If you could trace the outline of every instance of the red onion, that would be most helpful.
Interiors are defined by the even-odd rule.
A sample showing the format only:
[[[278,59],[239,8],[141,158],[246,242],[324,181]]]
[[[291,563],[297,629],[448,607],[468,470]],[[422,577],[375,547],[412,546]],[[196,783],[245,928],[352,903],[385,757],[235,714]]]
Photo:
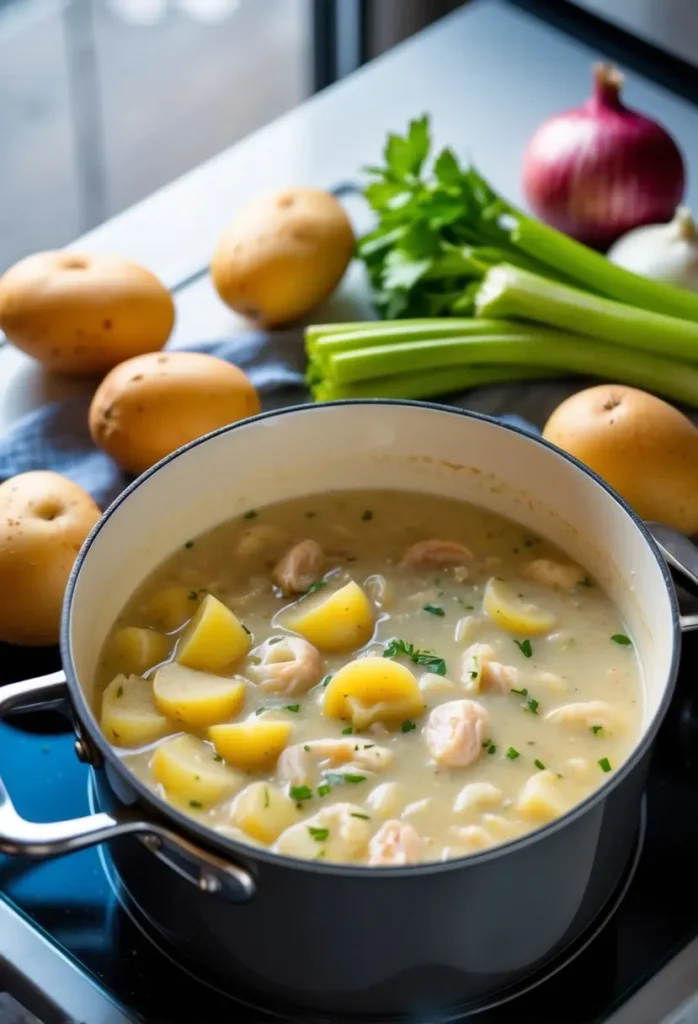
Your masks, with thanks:
[[[560,113],[543,123],[529,142],[524,157],[523,184],[528,203],[539,218],[588,245],[604,249],[629,230],[642,225],[669,221],[683,197],[685,180],[684,163],[676,143],[661,125],[624,106],[619,96],[624,76],[612,65],[597,64],[594,68],[594,93],[581,107]]]

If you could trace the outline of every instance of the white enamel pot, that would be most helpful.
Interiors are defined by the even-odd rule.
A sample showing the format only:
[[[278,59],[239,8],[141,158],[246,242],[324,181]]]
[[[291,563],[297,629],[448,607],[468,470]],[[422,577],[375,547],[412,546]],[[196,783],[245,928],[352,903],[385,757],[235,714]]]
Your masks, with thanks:
[[[14,684],[0,691],[0,712],[68,699],[75,722],[79,755],[91,763],[98,812],[81,820],[43,825],[22,820],[0,783],[0,851],[43,857],[126,835],[111,847],[111,855],[123,882],[146,915],[188,961],[203,965],[220,986],[236,992],[262,992],[264,1004],[292,1004],[331,1015],[384,1016],[444,1007],[480,1005],[539,970],[587,930],[613,896],[635,847],[649,751],[671,698],[679,658],[680,624],[674,590],[665,564],[649,532],[620,499],[579,463],[536,437],[481,416],[418,402],[363,401],[301,407],[265,414],[202,438],[171,456],[133,483],[102,517],[79,555],[66,595],[61,645],[65,676]],[[125,602],[152,571],[187,540],[250,508],[326,490],[372,488],[423,491],[476,503],[550,539],[589,570],[614,599],[632,633],[645,678],[645,712],[641,739],[627,762],[609,775],[600,789],[560,819],[520,839],[458,861],[381,870],[290,860],[225,839],[167,805],[133,777],[101,734],[92,706],[94,676],[102,644]]]

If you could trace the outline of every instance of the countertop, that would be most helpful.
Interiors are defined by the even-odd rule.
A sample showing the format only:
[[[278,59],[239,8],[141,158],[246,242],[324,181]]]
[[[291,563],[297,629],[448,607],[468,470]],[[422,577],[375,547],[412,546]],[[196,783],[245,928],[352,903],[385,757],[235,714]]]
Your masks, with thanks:
[[[531,133],[545,117],[566,106],[578,105],[590,91],[590,63],[602,55],[503,0],[475,0],[380,58],[73,243],[69,248],[118,253],[144,263],[173,288],[195,275],[194,283],[177,289],[177,322],[171,343],[178,344],[230,335],[245,325],[218,300],[207,276],[196,277],[206,265],[221,229],[245,201],[261,191],[290,184],[309,184],[327,188],[355,178],[360,167],[377,159],[388,130],[403,130],[409,118],[430,112],[437,145],[450,143],[459,153],[472,157],[495,186],[516,203],[522,202],[519,175],[521,155]],[[93,387],[93,383],[44,373],[33,361],[6,345],[0,352],[0,431],[16,418],[44,402]],[[689,167],[698,167],[698,112],[690,103],[638,75],[627,74],[626,101],[660,118],[681,142]],[[317,315],[337,319],[368,312],[366,292],[357,268],[347,278],[331,306]],[[698,208],[698,181],[689,180],[688,203]]]

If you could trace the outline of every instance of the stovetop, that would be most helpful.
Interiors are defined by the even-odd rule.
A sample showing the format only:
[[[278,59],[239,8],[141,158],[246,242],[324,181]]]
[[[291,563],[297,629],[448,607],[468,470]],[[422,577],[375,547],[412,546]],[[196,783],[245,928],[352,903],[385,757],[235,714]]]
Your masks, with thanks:
[[[698,741],[698,635],[687,635],[677,694],[659,736],[648,785],[645,834],[635,873],[618,911],[575,959],[533,990],[499,1007],[467,1018],[481,1024],[651,1024],[698,1022],[698,1004],[691,1001],[698,984]],[[155,946],[122,905],[104,868],[109,858],[94,848],[42,864],[0,857],[0,986],[31,1014],[12,1016],[3,1005],[9,999],[0,995],[0,1021],[39,1021],[43,1024],[123,1024],[137,1020],[155,1024],[187,1024],[229,1020],[237,1024],[266,1024],[281,1018],[307,1024],[305,1016],[272,1017],[217,993],[190,975]],[[0,772],[23,816],[44,822],[88,813],[89,770],[75,759],[72,737],[59,715],[44,712],[0,725]],[[1,682],[58,668],[56,652],[22,655],[0,647]],[[439,1024],[436,1015],[426,1024]]]

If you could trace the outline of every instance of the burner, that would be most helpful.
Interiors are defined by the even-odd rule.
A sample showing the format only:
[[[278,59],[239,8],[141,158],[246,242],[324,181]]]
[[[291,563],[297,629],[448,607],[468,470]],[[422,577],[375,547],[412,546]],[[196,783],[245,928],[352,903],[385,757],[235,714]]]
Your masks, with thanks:
[[[549,985],[559,974],[562,978],[577,959],[603,936],[629,890],[639,865],[645,840],[647,816],[646,803],[643,799],[639,829],[634,851],[618,886],[583,934],[538,971],[517,985],[505,990],[495,998],[441,1011],[421,1024],[443,1024],[477,1019],[480,1024],[506,1024],[533,1019],[523,1015],[534,1010],[526,996],[535,997],[535,990],[545,983]],[[148,942],[179,971],[185,973],[193,986],[204,988],[227,1003],[229,1012],[232,1006],[255,1012],[248,1024],[266,1024],[273,1021],[300,1022],[304,1024],[350,1024],[359,1020],[368,1024],[384,1024],[385,1018],[352,1017],[334,1018],[303,1009],[283,1011],[266,1006],[251,996],[227,992],[197,964],[190,961],[165,937],[130,893],[117,871],[105,845],[99,849],[100,860],[118,905]],[[88,787],[88,799],[91,812],[99,811],[91,777]],[[420,1024],[416,1017],[390,1017],[391,1022],[405,1021],[411,1024]],[[534,1017],[541,1024],[548,1020],[539,1008]],[[512,1016],[507,1012],[511,1003]]]

